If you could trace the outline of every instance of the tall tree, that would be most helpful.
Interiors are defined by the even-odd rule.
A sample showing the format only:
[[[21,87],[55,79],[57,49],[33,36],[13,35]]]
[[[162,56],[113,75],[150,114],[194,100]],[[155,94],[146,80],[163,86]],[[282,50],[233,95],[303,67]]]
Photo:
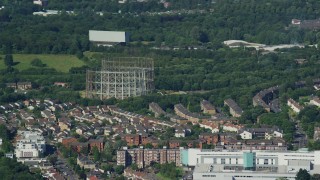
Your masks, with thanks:
[[[303,171],[301,168],[297,174],[295,179],[298,180],[310,180],[311,179],[311,175],[309,174],[307,170],[303,169]]]
[[[5,65],[9,67],[13,65],[13,58],[11,54],[7,54],[5,57],[4,61]]]

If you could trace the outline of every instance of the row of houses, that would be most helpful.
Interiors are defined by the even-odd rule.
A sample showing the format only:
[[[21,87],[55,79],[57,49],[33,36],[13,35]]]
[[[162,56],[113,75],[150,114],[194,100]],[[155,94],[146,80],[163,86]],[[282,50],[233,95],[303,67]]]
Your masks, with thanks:
[[[182,104],[177,104],[175,105],[174,106],[174,110],[177,115],[188,120],[189,121],[193,123],[198,123],[200,119],[204,119],[206,117],[202,117],[201,115],[194,113],[192,113],[185,108]]]
[[[300,111],[301,111],[305,108],[297,102],[290,98],[289,100],[288,98],[287,105],[296,113],[300,113]],[[313,105],[319,107],[320,107],[320,101],[319,97],[315,96],[316,97],[311,97],[310,102],[309,100],[309,105]]]

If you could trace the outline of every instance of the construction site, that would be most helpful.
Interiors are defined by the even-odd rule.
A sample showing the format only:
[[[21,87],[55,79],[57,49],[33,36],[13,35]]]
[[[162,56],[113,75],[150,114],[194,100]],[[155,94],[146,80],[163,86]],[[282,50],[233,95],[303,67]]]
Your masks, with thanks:
[[[86,97],[89,98],[99,99],[102,100],[110,98],[124,99],[130,97],[134,97],[148,94],[154,90],[154,64],[153,59],[149,58],[135,57],[118,57],[116,58],[111,58],[105,59],[101,61],[101,70],[87,70],[86,75]]]

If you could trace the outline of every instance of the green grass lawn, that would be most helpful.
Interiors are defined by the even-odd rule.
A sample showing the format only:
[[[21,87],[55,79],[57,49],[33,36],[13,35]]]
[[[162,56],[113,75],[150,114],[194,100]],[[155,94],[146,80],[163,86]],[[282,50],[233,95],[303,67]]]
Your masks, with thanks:
[[[156,175],[159,179],[164,180],[170,180],[172,179],[162,176],[162,174],[161,173],[157,173]]]
[[[42,63],[46,64],[46,67],[53,68],[60,72],[68,72],[71,67],[79,67],[83,65],[85,65],[86,64],[75,56],[71,55],[63,55],[43,54],[13,54],[13,58],[14,62],[18,62],[19,63],[13,67],[16,68],[20,70],[24,70],[32,67],[37,68],[30,64],[32,60],[36,58],[41,59]],[[5,67],[3,59],[4,59],[4,55],[0,55],[1,59],[2,58],[0,61],[0,69],[4,69],[7,67]]]

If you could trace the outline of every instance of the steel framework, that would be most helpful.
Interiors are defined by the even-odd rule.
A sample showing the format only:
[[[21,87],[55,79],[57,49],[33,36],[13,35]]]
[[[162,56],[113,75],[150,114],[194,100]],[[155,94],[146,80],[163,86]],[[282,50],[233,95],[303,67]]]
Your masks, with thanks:
[[[87,70],[86,77],[86,97],[91,98],[97,98],[101,100],[110,98],[114,97],[118,99],[124,99],[130,97],[145,95],[154,90],[154,64],[153,59],[149,58],[133,57],[123,57],[119,58],[109,58],[101,61],[101,70],[97,71]]]

